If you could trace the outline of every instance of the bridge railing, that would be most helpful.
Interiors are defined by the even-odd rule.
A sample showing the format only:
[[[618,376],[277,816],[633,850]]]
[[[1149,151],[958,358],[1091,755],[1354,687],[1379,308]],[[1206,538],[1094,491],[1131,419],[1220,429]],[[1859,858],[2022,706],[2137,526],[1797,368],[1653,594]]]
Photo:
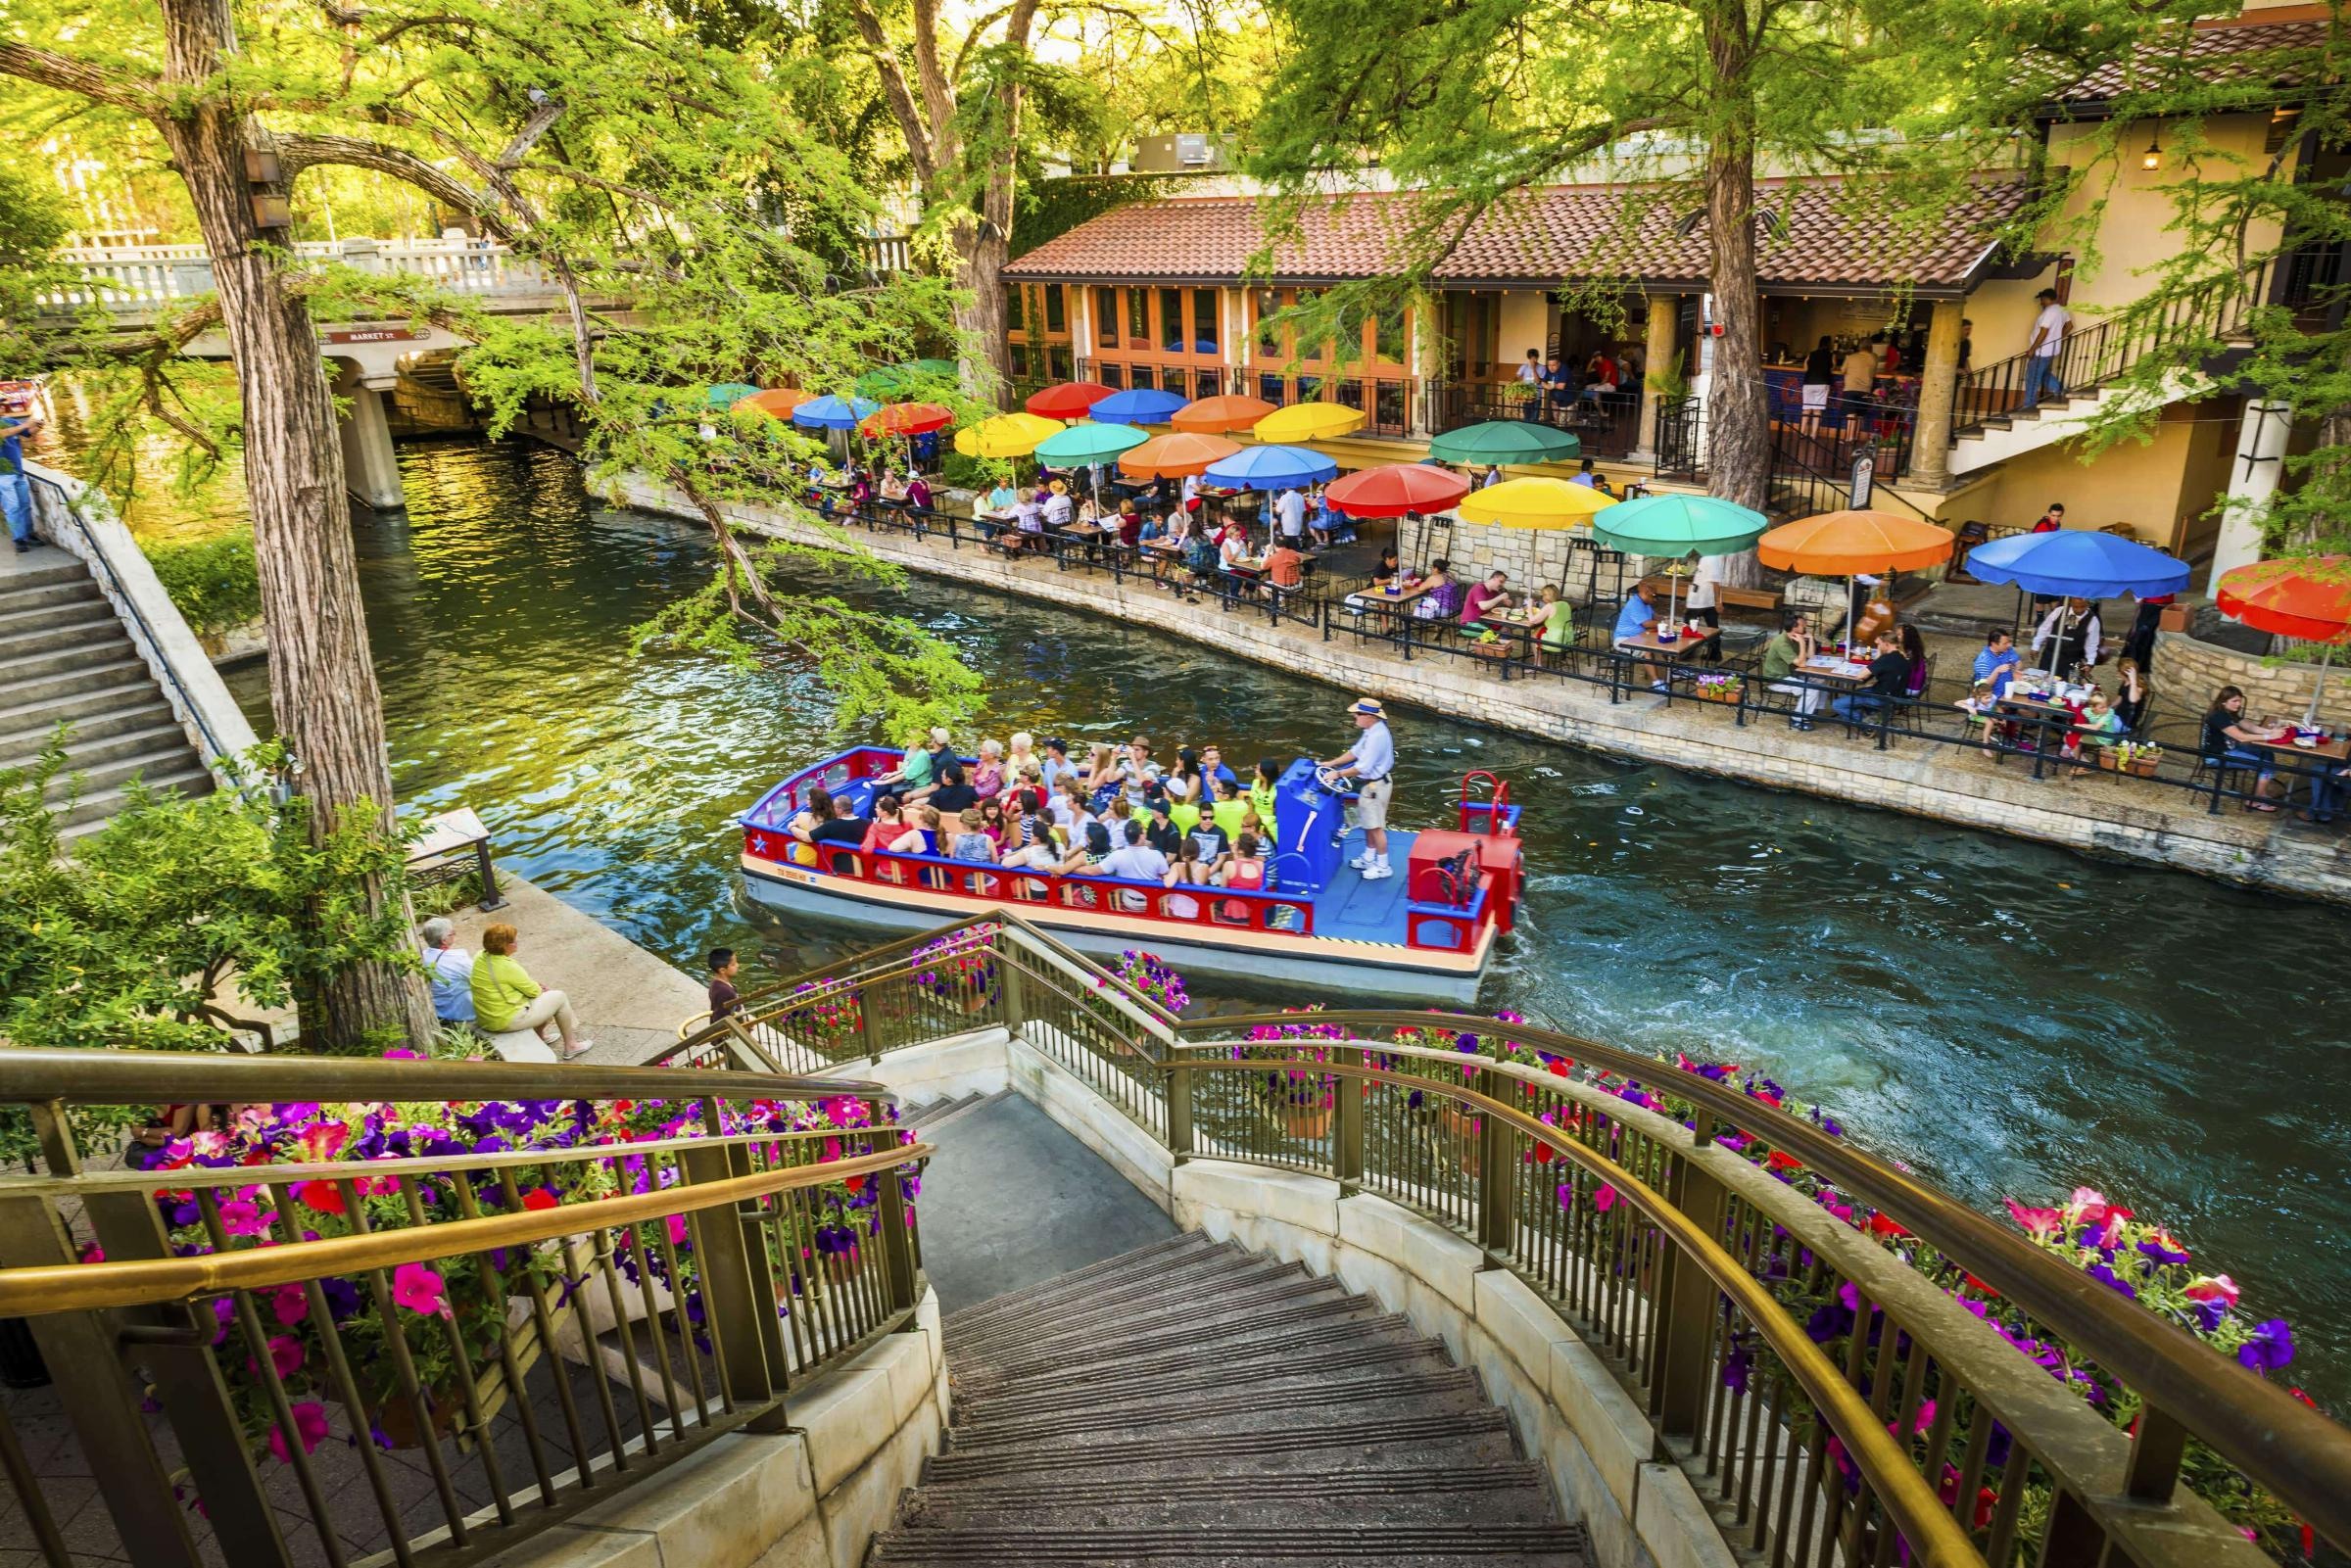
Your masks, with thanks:
[[[1737,1546],[1810,1568],[1878,1563],[2247,1568],[2293,1552],[2294,1520],[2327,1543],[2351,1542],[2351,1433],[2120,1292],[1817,1122],[1714,1075],[1509,1019],[1401,1011],[1312,1011],[1176,1021],[1012,912],[902,940],[755,998],[742,1019],[688,1029],[685,1049],[709,1049],[733,1032],[801,1028],[815,1007],[830,1007],[840,1054],[880,1056],[983,1026],[1001,1026],[1089,1082],[1180,1161],[1218,1159],[1310,1173],[1402,1204],[1456,1229],[1531,1286],[1606,1359],[1653,1419],[1660,1451],[1688,1470]],[[955,951],[984,1005],[961,1018],[865,1011],[866,990],[938,983],[916,951]],[[2257,1545],[2238,1524],[2250,1516],[2270,1527]],[[2111,1270],[2119,1279],[2139,1263],[2127,1248]]]
[[[38,1150],[45,1173],[0,1179],[0,1318],[27,1318],[78,1454],[27,1453],[13,1394],[0,1420],[0,1533],[59,1568],[108,1544],[97,1517],[61,1520],[53,1500],[95,1483],[124,1559],[148,1568],[292,1568],[296,1562],[477,1562],[644,1479],[726,1432],[785,1430],[788,1386],[912,1322],[922,1290],[910,1204],[929,1149],[895,1126],[894,1102],[872,1084],[710,1070],[0,1050],[0,1138]],[[130,1145],[131,1168],[110,1169],[125,1107],[226,1111],[225,1129],[164,1123]]]
[[[62,312],[95,305],[120,313],[141,313],[213,292],[212,261],[204,245],[190,244],[67,249],[58,258],[80,272],[79,282],[41,296],[43,307]],[[301,242],[292,247],[299,257],[342,261],[361,270],[424,277],[453,290],[482,294],[548,292],[553,286],[537,264],[517,258],[504,245],[470,239],[360,239]]]

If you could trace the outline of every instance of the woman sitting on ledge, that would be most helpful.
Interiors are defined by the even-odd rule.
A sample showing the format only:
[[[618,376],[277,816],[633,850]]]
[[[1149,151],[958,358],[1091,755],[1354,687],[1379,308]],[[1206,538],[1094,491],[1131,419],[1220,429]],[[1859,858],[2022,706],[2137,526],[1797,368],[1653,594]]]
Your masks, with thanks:
[[[564,991],[542,989],[512,955],[520,940],[515,926],[502,923],[490,925],[481,935],[482,948],[472,971],[471,987],[477,1023],[491,1035],[527,1029],[544,1040],[546,1026],[552,1022],[559,1034],[559,1060],[570,1061],[594,1048],[592,1041],[580,1038],[578,1021]]]

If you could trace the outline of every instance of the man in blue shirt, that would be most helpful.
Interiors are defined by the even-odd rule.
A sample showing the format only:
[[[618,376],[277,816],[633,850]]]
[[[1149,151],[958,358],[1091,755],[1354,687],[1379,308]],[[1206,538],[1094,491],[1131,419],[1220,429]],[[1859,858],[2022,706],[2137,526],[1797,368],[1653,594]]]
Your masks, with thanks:
[[[39,422],[24,403],[13,403],[0,411],[0,515],[5,515],[17,553],[27,553],[38,543],[33,534],[33,509],[29,482],[24,473],[22,439],[39,428]]]
[[[446,1024],[470,1024],[476,1019],[471,987],[472,954],[454,946],[455,925],[449,919],[436,917],[425,922],[420,928],[421,953],[437,1020]]]
[[[2020,664],[2020,656],[2010,633],[2003,629],[1993,631],[1989,635],[1987,647],[1977,655],[1973,663],[1973,675],[1977,682],[1990,682],[1994,696],[2005,695]]]
[[[1367,880],[1392,877],[1387,850],[1386,817],[1392,793],[1391,776],[1395,761],[1394,740],[1384,721],[1384,710],[1378,700],[1364,696],[1349,708],[1359,727],[1359,739],[1352,748],[1335,758],[1317,764],[1344,779],[1352,778],[1359,784],[1358,816],[1365,834],[1366,849],[1349,863]]]
[[[1620,610],[1611,635],[1613,643],[1621,645],[1656,630],[1657,622],[1652,592],[1645,580],[1635,585],[1632,596],[1627,599]],[[1660,663],[1653,661],[1641,666],[1651,675],[1653,691],[1664,692],[1668,689],[1665,667]]]

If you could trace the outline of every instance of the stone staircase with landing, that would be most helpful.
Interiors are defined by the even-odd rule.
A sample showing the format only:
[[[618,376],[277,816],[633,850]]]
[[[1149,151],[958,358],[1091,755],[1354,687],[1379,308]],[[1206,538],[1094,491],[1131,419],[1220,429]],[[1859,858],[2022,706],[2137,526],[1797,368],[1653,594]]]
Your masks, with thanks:
[[[62,723],[66,726],[66,768],[45,792],[52,807],[64,807],[61,826],[68,840],[93,832],[120,808],[134,778],[160,790],[203,794],[214,781],[120,618],[82,562],[57,549],[40,549],[27,554],[0,554],[0,772],[34,765]]]
[[[1193,1231],[956,1312],[942,1325],[952,1387],[952,1426],[867,1560],[871,1568],[936,1568],[972,1564],[1164,1564],[1183,1568],[1266,1562],[1312,1568],[1389,1561],[1428,1568],[1587,1568],[1589,1551],[1581,1528],[1562,1521],[1541,1469],[1519,1450],[1505,1413],[1490,1402],[1476,1373],[1454,1366],[1443,1344],[1338,1282]]]

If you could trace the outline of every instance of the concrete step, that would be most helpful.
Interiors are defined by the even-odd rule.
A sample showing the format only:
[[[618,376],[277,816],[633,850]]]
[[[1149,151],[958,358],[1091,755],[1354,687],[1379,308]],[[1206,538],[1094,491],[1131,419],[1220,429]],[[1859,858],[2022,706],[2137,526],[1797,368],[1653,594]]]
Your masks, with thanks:
[[[1180,1347],[1187,1355],[1211,1355],[1223,1345],[1246,1341],[1274,1329],[1378,1319],[1383,1313],[1372,1297],[1340,1293],[1302,1299],[1284,1299],[1230,1310],[1213,1322],[1186,1321]],[[978,1397],[989,1391],[1066,1374],[1078,1358],[1056,1344],[984,1367],[963,1367],[950,1353],[950,1370],[960,1397]],[[1107,1359],[1128,1359],[1171,1349],[1171,1335],[1164,1325],[1149,1322],[1093,1342],[1089,1354]]]
[[[95,738],[171,721],[170,709],[142,667],[139,679],[94,691],[0,711],[0,754],[35,754],[61,721],[70,725],[71,740]]]
[[[1101,1367],[1076,1366],[1062,1380],[1036,1382],[987,1394],[958,1390],[957,1420],[976,1426],[1061,1411],[1123,1409],[1134,1404],[1173,1404],[1193,1394],[1206,1394],[1243,1384],[1252,1388],[1310,1387],[1341,1374],[1410,1363],[1447,1364],[1443,1343],[1408,1332],[1367,1332],[1361,1323],[1328,1324],[1329,1342],[1302,1345],[1291,1339],[1268,1348],[1259,1341],[1229,1343],[1178,1369],[1155,1360],[1135,1369],[1118,1361]]]
[[[1285,1359],[1312,1358],[1350,1342],[1420,1342],[1422,1338],[1403,1314],[1358,1315],[1318,1311],[1308,1318],[1285,1316],[1254,1328],[1220,1327],[1210,1332],[1136,1334],[1104,1345],[1085,1366],[1033,1363],[1030,1369],[1008,1375],[999,1371],[964,1379],[970,1398],[1057,1390],[1081,1384],[1090,1389],[1111,1390],[1129,1383],[1184,1375],[1202,1366],[1242,1368]]]
[[[1482,1403],[1469,1411],[1421,1412],[1374,1417],[1328,1418],[1322,1411],[1302,1412],[1287,1422],[1264,1422],[1239,1435],[1213,1432],[1163,1434],[1046,1448],[1024,1446],[970,1451],[953,1450],[926,1459],[922,1472],[923,1488],[984,1480],[1038,1479],[1087,1472],[1121,1475],[1145,1496],[1157,1477],[1174,1474],[1224,1476],[1236,1486],[1249,1477],[1330,1460],[1335,1455],[1383,1454],[1382,1463],[1420,1464],[1435,1469],[1454,1465],[1512,1462],[1520,1459],[1505,1414]]]
[[[1155,1409],[1120,1405],[967,1422],[958,1417],[948,1435],[952,1454],[1013,1449],[1032,1452],[1125,1440],[1146,1422],[1154,1433],[1169,1435],[1252,1435],[1270,1420],[1320,1411],[1342,1411],[1359,1420],[1446,1410],[1464,1413],[1487,1407],[1481,1384],[1472,1371],[1439,1364],[1395,1369],[1372,1367],[1309,1380],[1256,1382],[1172,1398]]]
[[[160,723],[153,721],[94,737],[77,726],[71,734],[66,750],[66,773],[80,772],[87,776],[99,768],[131,759],[145,758],[151,762],[184,760],[192,754],[184,733],[165,708]],[[36,761],[48,737],[42,735],[12,742],[0,739],[0,769],[27,767]]]
[[[948,1341],[949,1354],[961,1354],[966,1366],[985,1367],[1009,1360],[1028,1360],[1040,1352],[1055,1351],[1073,1359],[1092,1356],[1100,1334],[1143,1321],[1165,1334],[1173,1327],[1204,1326],[1249,1310],[1278,1304],[1293,1306],[1345,1294],[1342,1286],[1310,1276],[1294,1265],[1257,1263],[1241,1273],[1180,1278],[1147,1293],[1122,1297],[1099,1309],[1080,1313],[1062,1312],[1040,1317],[1027,1334],[1007,1337],[984,1346],[962,1346]]]
[[[1042,1525],[1101,1528],[1295,1525],[1316,1514],[1344,1518],[1375,1500],[1382,1518],[1405,1523],[1469,1522],[1546,1524],[1557,1518],[1542,1471],[1532,1463],[1512,1460],[1433,1467],[1415,1463],[1339,1467],[1324,1457],[1316,1467],[1245,1475],[1214,1474],[1155,1476],[1143,1488],[1129,1475],[1059,1472],[1045,1478],[925,1488],[908,1496],[898,1522],[906,1530]]]
[[[120,623],[120,618],[93,584],[85,594],[68,597],[55,601],[0,610],[0,636],[12,636],[35,630],[64,618],[77,618],[101,614]]]
[[[0,669],[17,657],[38,653],[53,646],[83,646],[94,641],[110,638],[127,640],[127,636],[109,604],[99,601],[63,607],[52,614],[45,613],[11,626],[0,626]]]
[[[116,790],[140,778],[153,784],[190,773],[205,773],[195,752],[175,725],[170,732],[170,745],[148,745],[120,754],[80,763],[71,762],[49,790],[50,799],[63,799],[71,781],[84,796]]]
[[[35,643],[0,660],[0,683],[30,682],[85,669],[100,659],[136,657],[128,640],[119,633],[112,638],[86,643],[60,639]]]
[[[1274,1260],[1257,1258],[1229,1245],[1156,1260],[1151,1265],[1088,1282],[1080,1293],[1067,1298],[1045,1298],[1024,1309],[979,1325],[946,1331],[945,1344],[971,1360],[986,1361],[994,1352],[1026,1346],[1042,1325],[1062,1332],[1106,1319],[1128,1319],[1145,1303],[1162,1301],[1185,1292],[1226,1294],[1284,1270],[1304,1272]]]
[[[79,559],[51,547],[52,552],[16,563],[0,579],[0,596],[19,591],[55,586],[60,584],[91,581],[87,568]]]
[[[1422,1568],[1578,1568],[1588,1564],[1580,1530],[1552,1524],[1447,1524],[1416,1526],[1381,1524],[1369,1525],[1320,1524],[1289,1527],[1213,1526],[1173,1530],[1062,1530],[1020,1528],[888,1532],[877,1539],[866,1562],[874,1568],[920,1568],[924,1565],[1080,1563],[1105,1568],[1133,1563],[1161,1564],[1173,1568],[1231,1568],[1243,1564],[1281,1562],[1297,1568],[1340,1568],[1367,1562],[1409,1562]]]
[[[79,667],[40,676],[21,676],[14,669],[0,669],[0,719],[15,709],[55,699],[85,695],[122,685],[132,679],[153,682],[146,665],[125,647],[119,658],[104,658],[82,661]]]
[[[121,786],[85,791],[60,819],[61,835],[69,840],[96,831],[122,808],[127,799],[128,789]],[[210,792],[214,783],[209,771],[195,763],[192,751],[183,767],[169,770],[149,770],[142,779],[151,791],[194,795]]]
[[[89,602],[105,602],[103,594],[87,572],[76,564],[71,568],[40,574],[32,581],[14,575],[0,580],[0,615],[51,612],[61,607]]]
[[[1043,1304],[1063,1299],[1080,1299],[1100,1281],[1172,1258],[1219,1249],[1219,1245],[1196,1230],[1118,1256],[1024,1289],[978,1303],[942,1318],[942,1333],[949,1338],[996,1319],[1026,1312]]]
[[[901,1117],[901,1124],[917,1128],[927,1136],[968,1114],[1002,1100],[1013,1094],[1013,1090],[1005,1089],[990,1094],[973,1093],[957,1098],[935,1101],[913,1109]]]

